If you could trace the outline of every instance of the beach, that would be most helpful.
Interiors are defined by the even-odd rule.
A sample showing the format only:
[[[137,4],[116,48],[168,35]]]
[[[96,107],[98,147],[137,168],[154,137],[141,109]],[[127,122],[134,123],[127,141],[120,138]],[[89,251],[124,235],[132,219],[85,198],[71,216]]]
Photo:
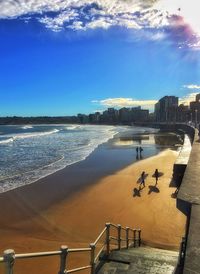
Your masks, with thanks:
[[[93,242],[104,227],[106,222],[119,224],[133,228],[141,228],[143,243],[161,248],[178,249],[181,238],[184,234],[186,217],[176,209],[176,200],[174,195],[176,188],[172,187],[172,179],[173,165],[179,153],[168,148],[157,155],[132,163],[129,158],[129,164],[116,168],[105,168],[110,164],[102,161],[101,157],[97,158],[95,164],[91,157],[80,163],[62,170],[44,178],[36,183],[4,193],[0,197],[0,205],[1,223],[0,227],[1,237],[0,247],[1,253],[8,248],[13,248],[16,253],[32,252],[52,250],[58,250],[63,243],[70,248],[86,247]],[[58,270],[59,258],[45,258],[16,262],[16,273],[39,273],[37,269],[42,269],[40,273],[56,273]],[[70,258],[70,265],[77,265],[88,264],[87,258],[79,256]],[[138,179],[143,170],[148,174],[145,183],[145,187],[139,192]],[[152,175],[156,168],[164,174],[158,179],[158,183],[155,187],[155,179]],[[67,178],[73,178],[73,184],[65,184]],[[3,265],[0,270],[3,274]]]

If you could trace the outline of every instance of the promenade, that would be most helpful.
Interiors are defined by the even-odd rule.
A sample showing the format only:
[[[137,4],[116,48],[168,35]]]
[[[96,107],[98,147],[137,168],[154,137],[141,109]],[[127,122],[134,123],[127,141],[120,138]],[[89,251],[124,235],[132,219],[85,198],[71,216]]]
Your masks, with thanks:
[[[177,200],[177,207],[183,212],[187,215],[188,219],[186,231],[186,244],[185,261],[184,266],[183,273],[200,273],[200,233],[199,235],[200,227],[200,185],[199,181],[200,159],[200,145],[199,138],[197,130],[195,132],[194,141],[192,147],[192,149],[187,167],[178,193]]]

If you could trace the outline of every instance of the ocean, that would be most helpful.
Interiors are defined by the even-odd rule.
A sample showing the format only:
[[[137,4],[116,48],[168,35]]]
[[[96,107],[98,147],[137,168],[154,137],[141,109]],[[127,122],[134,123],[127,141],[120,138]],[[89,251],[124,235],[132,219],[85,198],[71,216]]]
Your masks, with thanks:
[[[95,125],[13,125],[11,126],[0,126],[0,192],[4,192],[24,185],[32,183],[69,165],[76,163],[85,159],[100,145],[107,142],[109,140],[113,139],[112,146],[118,149],[123,148],[134,148],[139,145],[144,146],[146,151],[149,151],[149,155],[155,155],[161,148],[172,145],[160,142],[162,136],[156,134],[158,130],[138,127]],[[176,141],[173,145],[178,142]]]

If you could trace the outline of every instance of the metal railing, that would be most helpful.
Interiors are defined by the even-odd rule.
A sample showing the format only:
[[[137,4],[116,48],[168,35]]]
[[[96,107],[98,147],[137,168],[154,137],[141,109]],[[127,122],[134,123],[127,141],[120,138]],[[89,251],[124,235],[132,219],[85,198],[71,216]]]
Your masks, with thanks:
[[[186,237],[182,237],[182,240],[180,244],[179,255],[178,264],[179,266],[183,266],[185,259],[186,245]]]
[[[132,229],[128,227],[125,228],[120,225],[116,225],[111,223],[106,223],[105,227],[102,231],[97,238],[94,243],[92,243],[86,248],[82,248],[70,249],[66,246],[61,246],[60,250],[56,251],[42,252],[33,253],[15,254],[14,250],[11,249],[5,250],[2,257],[0,257],[0,263],[5,263],[5,274],[14,274],[14,264],[16,260],[53,256],[60,256],[60,268],[58,274],[65,274],[74,273],[82,270],[89,269],[91,274],[95,274],[96,264],[99,259],[104,249],[106,257],[108,257],[111,251],[111,247],[115,244],[117,245],[117,249],[133,247],[141,246],[141,229]],[[68,254],[73,253],[79,253],[82,252],[86,252],[90,253],[90,262],[88,265],[68,270],[67,267],[67,260]],[[102,246],[96,255],[97,249],[97,245],[103,237],[105,236]],[[115,237],[110,234],[113,229],[117,232],[117,236]],[[111,245],[111,241],[114,241],[114,244]],[[121,237],[124,232],[124,238]],[[125,242],[125,245],[121,244]]]

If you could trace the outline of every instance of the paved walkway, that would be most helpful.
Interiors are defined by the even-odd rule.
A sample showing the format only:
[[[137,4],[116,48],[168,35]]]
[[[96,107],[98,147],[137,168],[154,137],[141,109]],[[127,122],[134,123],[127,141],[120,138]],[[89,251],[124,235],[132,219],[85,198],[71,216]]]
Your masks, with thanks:
[[[123,249],[119,251],[114,251],[110,253],[109,261],[105,263],[98,273],[99,274],[148,274],[170,274],[174,273],[175,268],[177,264],[178,258],[178,252],[159,249],[147,247],[138,247],[140,248]]]
[[[191,152],[189,161],[184,175],[181,186],[178,193],[178,198],[177,202],[180,209],[186,214],[190,216],[190,221],[187,228],[188,230],[188,234],[186,250],[186,254],[184,268],[183,273],[185,274],[196,273],[200,274],[200,145],[199,138],[197,132],[196,132],[194,141]]]

